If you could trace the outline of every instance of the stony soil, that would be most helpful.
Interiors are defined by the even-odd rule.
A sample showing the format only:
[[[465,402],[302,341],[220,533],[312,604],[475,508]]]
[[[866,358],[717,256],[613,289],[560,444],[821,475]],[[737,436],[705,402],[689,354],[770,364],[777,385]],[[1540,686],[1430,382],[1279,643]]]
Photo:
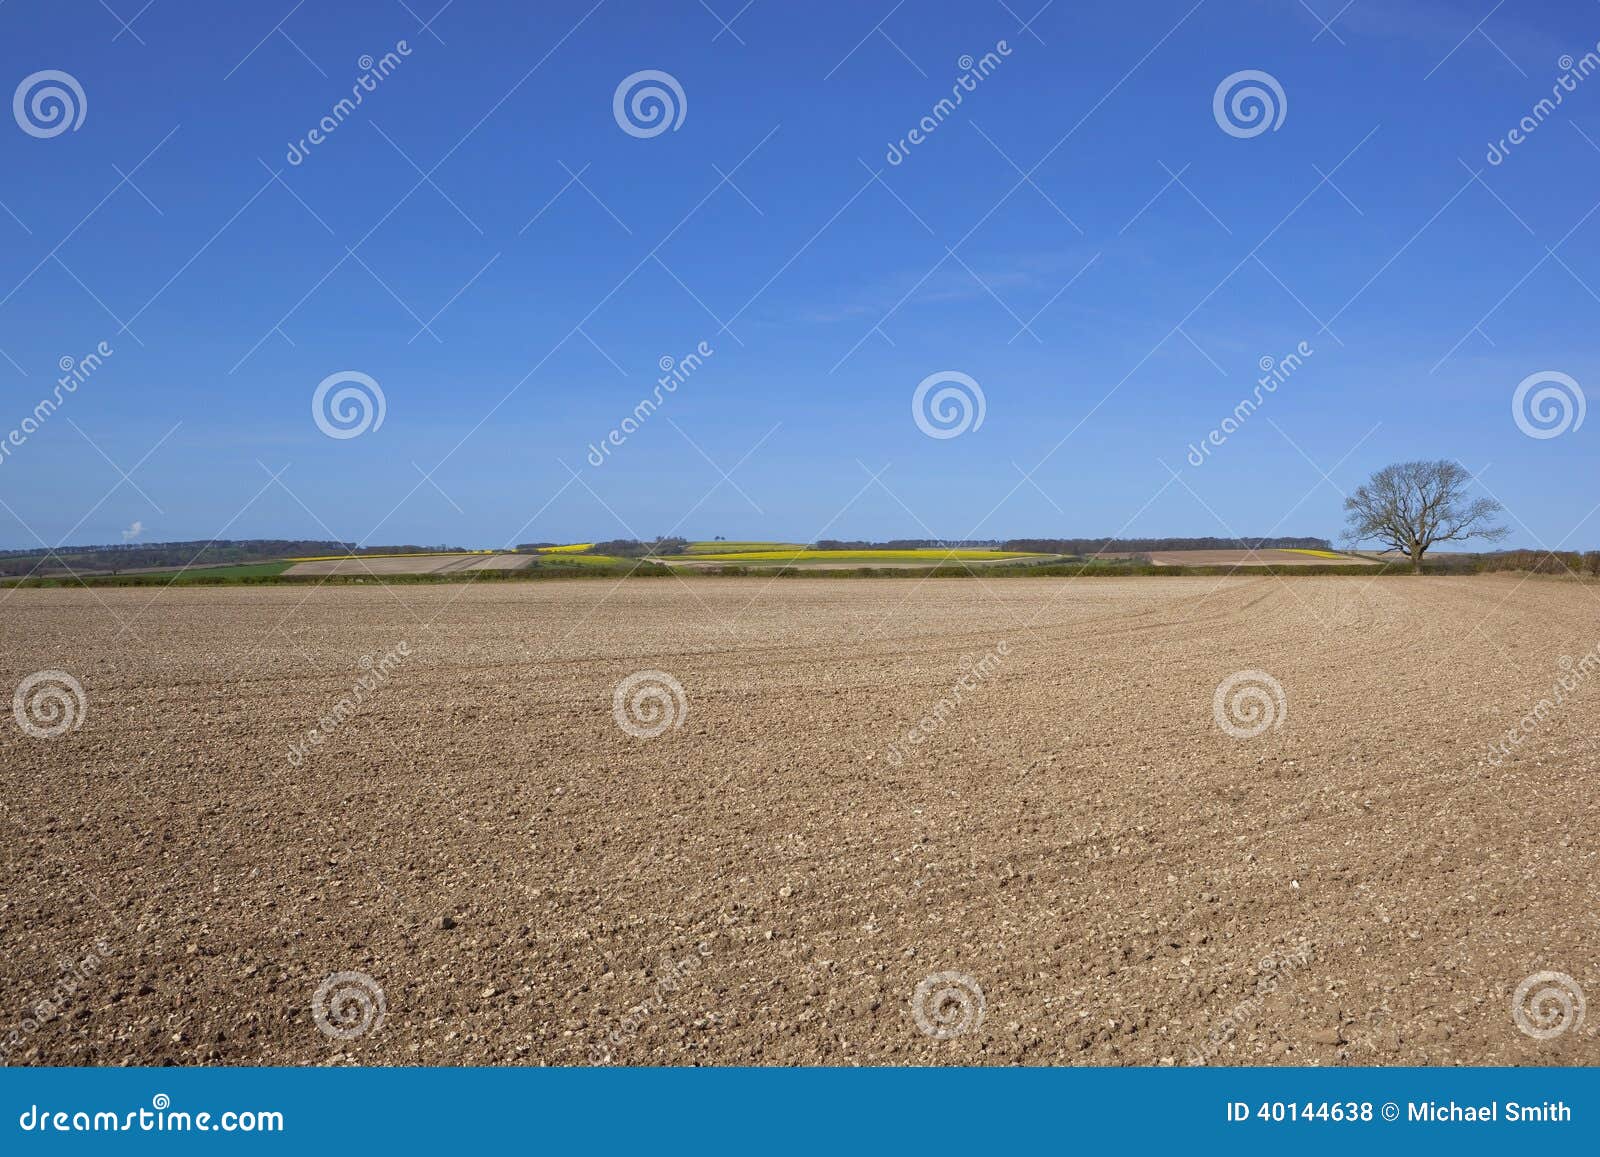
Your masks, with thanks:
[[[1600,1063],[1600,1012],[1545,1041],[1518,1030],[1511,1003],[1524,977],[1554,970],[1599,997],[1600,678],[1574,672],[1600,641],[1600,588],[1555,579],[1409,577],[799,580],[677,578],[412,586],[18,590],[0,595],[0,671],[7,689],[41,668],[71,672],[88,700],[80,729],[49,739],[0,725],[0,1049],[8,1063],[1185,1064]],[[1260,669],[1284,688],[1282,725],[1235,739],[1214,718],[1214,690],[1234,672]],[[671,674],[688,710],[656,738],[629,735],[613,716],[613,688],[642,669]],[[326,977],[363,972],[383,994],[383,1020],[348,1041],[318,1029],[312,1004]],[[1534,707],[1565,669],[1578,685],[1497,765],[1487,747]],[[967,1003],[923,1004],[931,1036],[915,1016],[918,983],[945,971],[971,977]],[[364,676],[376,685],[314,746],[306,738]],[[331,1028],[360,1028],[359,1008],[334,998]]]
[[[331,575],[348,576],[373,576],[419,574],[433,574],[479,570],[512,570],[525,568],[535,560],[533,555],[497,554],[492,555],[390,556],[361,557],[350,559],[329,559],[301,562],[288,567],[284,573],[294,577]]]

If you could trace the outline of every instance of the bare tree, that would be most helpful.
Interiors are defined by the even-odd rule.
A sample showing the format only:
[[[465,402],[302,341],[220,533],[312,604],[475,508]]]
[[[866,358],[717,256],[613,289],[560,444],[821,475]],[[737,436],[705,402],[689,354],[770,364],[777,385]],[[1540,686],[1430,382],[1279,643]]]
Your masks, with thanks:
[[[1414,570],[1420,572],[1424,554],[1437,543],[1475,538],[1499,542],[1509,530],[1493,521],[1502,508],[1493,498],[1470,499],[1466,492],[1472,476],[1459,463],[1449,460],[1399,462],[1381,469],[1344,501],[1347,521],[1345,539],[1352,544],[1376,539],[1410,559]]]

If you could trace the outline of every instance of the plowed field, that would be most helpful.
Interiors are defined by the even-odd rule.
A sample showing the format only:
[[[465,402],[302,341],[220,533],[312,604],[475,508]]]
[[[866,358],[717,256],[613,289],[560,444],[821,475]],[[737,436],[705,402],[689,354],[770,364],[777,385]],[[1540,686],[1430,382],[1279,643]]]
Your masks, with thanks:
[[[1596,1019],[1563,1022],[1550,989],[1600,991],[1600,931],[1594,900],[1600,842],[1600,588],[1549,579],[1397,577],[848,580],[678,579],[611,582],[9,591],[0,618],[0,671],[11,688],[42,672],[62,714],[26,696],[0,730],[0,1046],[8,1063],[725,1064],[1600,1063]]]

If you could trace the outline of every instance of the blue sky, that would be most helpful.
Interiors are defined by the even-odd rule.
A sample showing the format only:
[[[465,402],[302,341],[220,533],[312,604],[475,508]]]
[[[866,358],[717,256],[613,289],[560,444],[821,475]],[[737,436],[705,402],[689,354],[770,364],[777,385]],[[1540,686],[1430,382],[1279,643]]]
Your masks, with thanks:
[[[1509,509],[1513,545],[1600,546],[1594,489],[1600,418],[1539,439],[1513,421],[1512,394],[1528,375],[1558,371],[1594,393],[1600,300],[1600,74],[1578,81],[1496,165],[1485,156],[1600,39],[1600,5],[1578,2],[1185,0],[1099,7],[1033,0],[670,3],[393,0],[332,4],[9,0],[0,7],[0,76],[7,94],[44,69],[69,73],[84,95],[76,128],[0,117],[0,441],[53,392],[60,362],[107,344],[113,354],[0,460],[0,544],[282,536],[486,546],[661,534],[794,539],[1149,534],[1337,534],[1343,491],[1389,461],[1459,457]],[[325,436],[310,409],[319,382],[344,370],[369,375],[384,395],[384,422],[348,439]],[[945,371],[967,375],[984,395],[983,423],[953,437],[928,437],[911,412],[917,384]],[[670,74],[683,93],[681,123],[651,136],[623,131],[612,101],[623,79],[646,69]],[[1284,94],[1276,128],[1226,132],[1213,111],[1218,85],[1244,69],[1270,74]],[[1254,392],[1262,357],[1281,358],[1304,342],[1313,353],[1196,467],[1187,454]],[[681,358],[705,342],[712,354],[595,467],[588,453],[654,392],[662,357]],[[398,62],[297,164],[286,156],[386,52]],[[997,62],[897,165],[885,157],[987,52]]]

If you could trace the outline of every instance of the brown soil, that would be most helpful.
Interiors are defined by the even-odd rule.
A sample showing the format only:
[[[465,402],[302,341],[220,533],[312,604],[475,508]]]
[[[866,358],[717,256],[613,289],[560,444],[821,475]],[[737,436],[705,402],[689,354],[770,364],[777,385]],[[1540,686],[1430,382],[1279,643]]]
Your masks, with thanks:
[[[81,729],[48,739],[0,725],[0,1047],[9,1063],[783,1063],[836,1064],[1185,1063],[1600,1063],[1599,1017],[1545,1041],[1518,1030],[1512,993],[1532,973],[1555,970],[1600,996],[1600,935],[1593,895],[1600,842],[1600,678],[1587,678],[1497,767],[1487,749],[1598,643],[1600,587],[1519,578],[1177,578],[869,581],[717,579],[420,586],[15,590],[2,597],[0,671],[9,687],[42,668],[72,672],[88,698]],[[1212,714],[1218,683],[1248,668],[1271,673],[1287,698],[1282,726],[1246,740],[1225,735]],[[348,1042],[318,1031],[311,1007],[319,984],[336,972],[368,973],[384,993],[383,1024]],[[639,739],[613,719],[617,682],[649,668],[679,680],[688,706],[680,727]],[[919,982],[941,971],[967,974],[982,990],[985,1015],[951,1040],[920,1031],[912,1004]],[[288,755],[369,669],[383,679],[322,744]],[[939,724],[936,705],[969,670],[972,686]]]
[[[284,572],[291,576],[310,576],[337,575],[341,576],[431,574],[480,570],[503,570],[522,569],[533,561],[534,555],[507,554],[490,555],[384,556],[309,561],[294,564]]]
[[[536,556],[528,554],[500,553],[492,555],[478,557],[462,569],[473,570],[518,570],[526,568],[536,561]]]

